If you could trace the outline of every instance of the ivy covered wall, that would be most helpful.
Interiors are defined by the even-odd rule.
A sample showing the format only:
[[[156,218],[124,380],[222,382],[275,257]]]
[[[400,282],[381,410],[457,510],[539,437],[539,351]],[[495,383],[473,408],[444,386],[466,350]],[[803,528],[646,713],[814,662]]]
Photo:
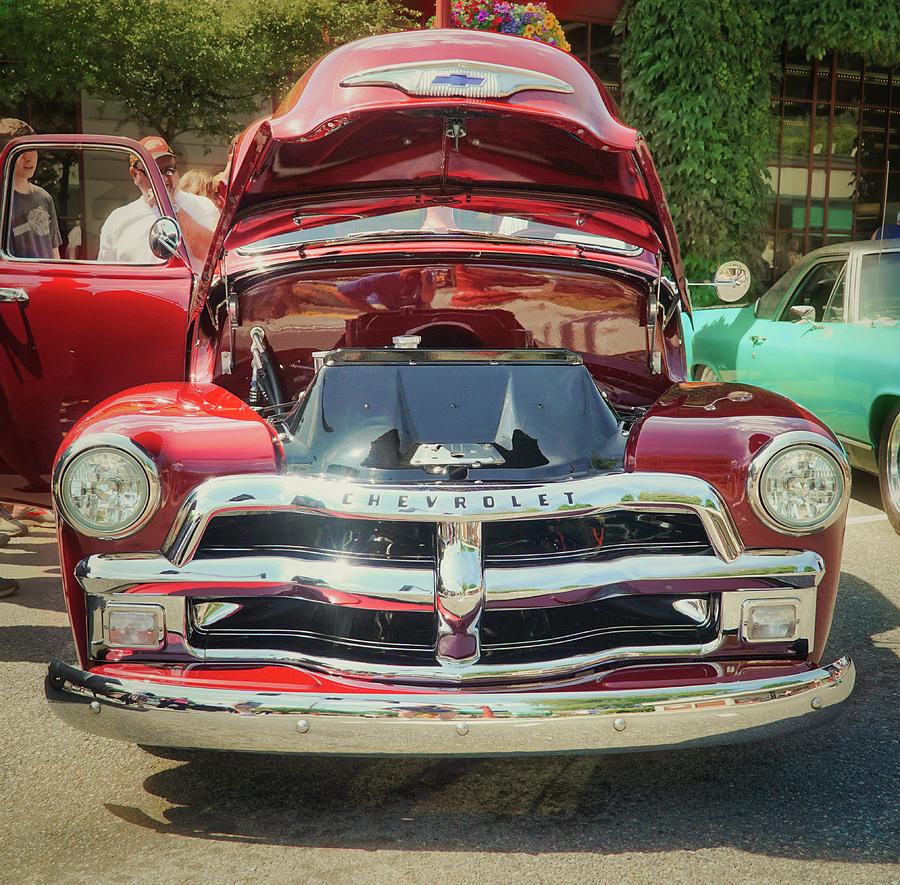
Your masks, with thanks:
[[[749,260],[761,253],[763,221],[770,189],[766,172],[770,96],[777,75],[780,46],[804,49],[811,59],[831,50],[858,54],[870,63],[887,66],[900,63],[900,5],[894,0],[753,0],[666,0],[626,0],[615,28],[622,38],[623,116],[645,134],[665,185],[689,276],[703,275],[722,260],[738,257]]]

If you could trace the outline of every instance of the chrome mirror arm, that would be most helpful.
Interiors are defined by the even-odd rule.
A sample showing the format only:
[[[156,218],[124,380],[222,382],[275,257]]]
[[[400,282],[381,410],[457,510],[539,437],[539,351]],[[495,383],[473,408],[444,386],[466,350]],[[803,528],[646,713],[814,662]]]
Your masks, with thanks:
[[[660,262],[655,288],[651,289],[648,299],[647,317],[646,319],[648,334],[649,367],[651,374],[660,374],[662,369],[662,355],[657,346],[657,325],[659,321],[660,295],[662,284],[662,260]]]

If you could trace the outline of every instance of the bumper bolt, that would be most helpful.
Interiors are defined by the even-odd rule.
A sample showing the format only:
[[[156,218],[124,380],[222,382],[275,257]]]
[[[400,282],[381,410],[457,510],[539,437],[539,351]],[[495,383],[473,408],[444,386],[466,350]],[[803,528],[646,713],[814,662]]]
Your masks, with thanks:
[[[99,714],[101,711],[101,704],[97,701],[92,701],[89,705],[90,711],[95,714]]]
[[[624,718],[618,718],[613,722],[613,726],[615,730],[621,732],[626,729],[626,722]]]
[[[457,734],[461,736],[465,736],[469,733],[469,729],[468,725],[464,724],[458,724],[456,727]]]
[[[297,728],[298,732],[304,734],[308,732],[310,727],[308,720],[300,719],[297,724]]]
[[[820,697],[814,697],[811,701],[811,707],[816,710],[821,709],[822,705],[822,701]]]

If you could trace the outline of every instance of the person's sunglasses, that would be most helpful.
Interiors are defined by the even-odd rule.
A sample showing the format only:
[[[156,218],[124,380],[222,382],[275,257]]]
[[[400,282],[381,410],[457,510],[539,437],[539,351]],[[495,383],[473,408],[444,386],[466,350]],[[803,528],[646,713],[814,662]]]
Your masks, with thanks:
[[[162,175],[171,178],[177,173],[177,166],[172,165],[159,170]],[[146,174],[144,168],[138,165],[132,166],[136,173],[142,174]]]

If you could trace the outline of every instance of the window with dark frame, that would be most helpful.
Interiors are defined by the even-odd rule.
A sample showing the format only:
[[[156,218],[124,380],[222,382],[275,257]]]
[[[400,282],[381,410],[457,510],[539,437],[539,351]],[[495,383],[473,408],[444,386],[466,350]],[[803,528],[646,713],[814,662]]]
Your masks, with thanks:
[[[843,241],[869,239],[885,218],[891,223],[900,209],[900,69],[867,65],[859,57],[835,52],[809,62],[803,49],[783,50],[782,77],[771,103],[772,116],[769,170],[771,174],[772,196],[769,228],[775,277],[786,271],[804,252]]]
[[[620,39],[613,34],[611,24],[585,21],[562,21],[561,24],[571,48],[572,54],[587,64],[599,78],[617,105],[621,101],[622,87],[620,53]]]

